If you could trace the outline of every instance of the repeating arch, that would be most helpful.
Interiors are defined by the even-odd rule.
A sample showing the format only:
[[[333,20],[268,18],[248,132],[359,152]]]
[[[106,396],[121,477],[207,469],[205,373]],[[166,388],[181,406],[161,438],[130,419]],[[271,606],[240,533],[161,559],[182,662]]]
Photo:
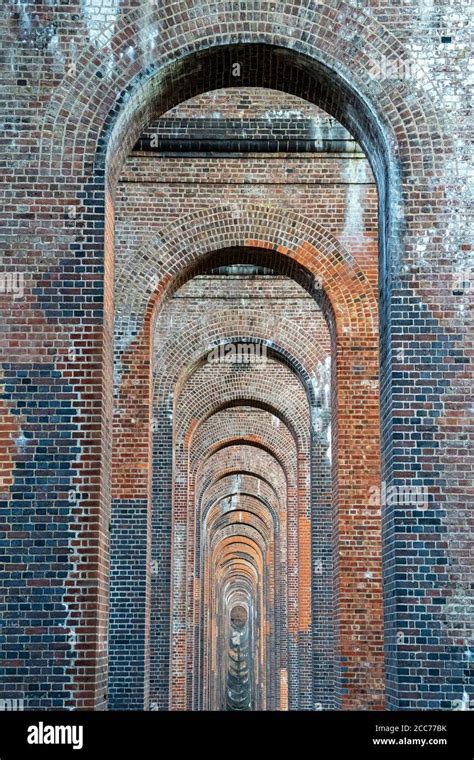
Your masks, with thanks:
[[[243,206],[220,206],[192,213],[153,236],[133,257],[133,268],[122,269],[117,278],[117,318],[119,330],[135,335],[152,314],[163,296],[170,288],[175,289],[192,274],[198,274],[202,265],[212,259],[212,254],[229,251],[228,261],[235,249],[247,249],[247,255],[264,264],[268,261],[276,271],[302,281],[308,290],[323,303],[325,294],[331,306],[326,305],[325,312],[333,308],[337,323],[343,328],[370,332],[376,328],[377,306],[375,288],[350,254],[324,227],[291,210],[251,203]],[[134,324],[127,324],[129,314],[134,314]],[[239,259],[244,252],[236,250]]]
[[[150,116],[150,104],[163,89],[162,101],[168,108],[173,102],[166,90],[167,81],[173,82],[186,72],[185,57],[237,44],[280,46],[295,56],[306,56],[321,78],[326,77],[326,101],[320,104],[343,123],[349,121],[357,128],[357,112],[370,113],[365,131],[380,134],[382,123],[389,134],[399,136],[393,143],[403,147],[400,158],[407,161],[416,158],[417,148],[409,137],[409,128],[418,125],[418,133],[430,138],[422,157],[437,162],[449,146],[445,142],[449,133],[442,122],[434,82],[425,78],[415,106],[404,94],[400,83],[391,81],[377,82],[371,74],[383,60],[391,64],[406,60],[406,53],[397,38],[367,10],[345,2],[335,7],[329,2],[321,3],[315,8],[293,4],[276,18],[274,8],[268,1],[242,13],[242,31],[236,31],[234,14],[209,1],[195,13],[183,3],[172,18],[160,19],[151,7],[148,12],[133,10],[105,28],[93,45],[87,45],[78,57],[74,71],[57,90],[44,119],[42,134],[45,167],[50,168],[61,156],[58,146],[71,158],[82,160],[84,142],[87,147],[84,168],[89,156],[94,156],[105,125],[109,135],[114,116],[122,115],[112,141],[112,150],[122,143],[125,156]],[[97,71],[108,69],[115,34],[121,39],[114,51],[113,75],[97,79]],[[186,83],[181,80],[177,98],[186,99]],[[80,144],[78,138],[78,124],[87,125]],[[213,89],[200,70],[202,88]],[[132,58],[126,55],[127,48],[139,52]],[[143,38],[148,40],[149,49],[143,49]],[[132,135],[124,144],[123,137],[130,131]],[[225,86],[222,79],[213,86]],[[131,128],[134,121],[136,125],[136,136]]]

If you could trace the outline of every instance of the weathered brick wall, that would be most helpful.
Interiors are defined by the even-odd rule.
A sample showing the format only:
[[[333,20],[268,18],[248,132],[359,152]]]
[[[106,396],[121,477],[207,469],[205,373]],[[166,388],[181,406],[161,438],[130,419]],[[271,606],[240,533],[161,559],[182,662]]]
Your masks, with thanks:
[[[337,342],[333,407],[355,409],[355,417],[340,417],[336,451],[360,450],[351,471],[342,453],[333,476],[340,517],[334,547],[360,545],[361,557],[378,509],[367,514],[367,469],[378,465],[360,444],[378,439],[376,372],[372,358],[380,345],[382,478],[388,487],[424,486],[429,491],[429,509],[386,503],[377,524],[383,530],[385,679],[388,708],[452,708],[471,691],[468,652],[473,630],[470,617],[471,453],[472,331],[468,316],[472,267],[467,211],[469,113],[467,8],[459,2],[433,6],[411,0],[401,7],[374,2],[325,2],[313,7],[296,1],[288,4],[262,2],[239,12],[216,3],[137,3],[4,3],[2,97],[7,117],[0,144],[6,168],[2,185],[2,267],[20,280],[2,279],[2,433],[0,439],[1,501],[6,602],[1,641],[6,697],[23,696],[28,707],[107,707],[107,630],[112,410],[112,318],[115,309],[119,337],[129,349],[115,375],[130,372],[147,387],[151,311],[185,279],[183,271],[218,246],[260,246],[261,259],[303,282],[304,270],[325,278],[324,306],[333,308],[332,338]],[[236,85],[233,63],[240,64],[239,86],[279,88],[313,101],[349,130],[368,155],[377,182],[380,202],[379,261],[380,311],[358,272],[375,285],[374,229],[370,249],[343,230],[345,195],[330,188],[318,194],[321,210],[330,191],[342,215],[326,214],[324,231],[310,222],[317,213],[309,183],[296,194],[274,187],[254,201],[257,184],[233,188],[231,205],[209,183],[197,185],[205,202],[198,206],[183,189],[187,219],[169,214],[166,229],[148,217],[134,241],[122,228],[131,245],[125,273],[116,260],[115,305],[113,301],[113,194],[124,160],[146,127],[171,107],[201,92]],[[356,559],[334,568],[335,597],[343,618],[337,647],[347,668],[337,696],[342,707],[367,706],[367,666],[358,649],[363,635],[377,649],[376,629],[366,637],[380,600],[357,612],[374,571]],[[149,500],[151,489],[151,442],[146,434],[149,412],[143,404],[135,431],[146,472],[126,498]],[[199,158],[180,163],[185,178],[199,175]],[[172,158],[152,158],[165,173],[172,171]],[[298,171],[307,179],[315,162],[312,158]],[[144,587],[145,604],[153,607],[148,579]],[[360,489],[345,489],[350,474]],[[267,164],[263,176],[278,182]],[[134,155],[126,171],[142,160]]]

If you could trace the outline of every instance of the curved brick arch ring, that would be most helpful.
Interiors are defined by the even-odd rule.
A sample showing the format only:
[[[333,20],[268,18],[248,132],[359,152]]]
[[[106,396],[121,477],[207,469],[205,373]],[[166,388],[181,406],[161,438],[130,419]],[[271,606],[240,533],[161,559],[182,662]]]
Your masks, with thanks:
[[[216,486],[222,479],[233,477],[236,475],[243,477],[253,478],[262,482],[265,487],[270,489],[274,496],[274,499],[278,499],[278,493],[286,491],[287,485],[287,481],[282,471],[278,480],[274,477],[272,481],[268,472],[263,463],[251,462],[249,459],[240,461],[234,456],[230,462],[227,460],[221,463],[221,468],[208,478],[203,485],[202,492],[209,488]]]
[[[202,520],[204,521],[210,510],[216,509],[216,505],[225,500],[233,496],[237,496],[241,493],[249,496],[253,496],[263,504],[275,523],[277,522],[277,516],[280,510],[280,500],[276,498],[271,487],[265,484],[260,477],[251,475],[243,476],[238,480],[232,475],[228,474],[211,483],[203,492],[201,497],[202,511]]]
[[[260,455],[257,459],[252,452],[253,442],[244,440],[233,444],[230,452],[226,449],[219,449],[211,455],[197,480],[196,497],[196,505],[202,505],[205,501],[209,502],[213,493],[223,493],[225,489],[231,488],[231,483],[235,483],[235,477],[239,476],[239,483],[254,486],[261,484],[259,495],[264,496],[268,505],[272,505],[271,510],[275,510],[274,517],[278,523],[278,514],[284,515],[287,509],[286,495],[291,484],[295,485],[297,479],[286,471],[278,461],[272,451],[260,450]],[[198,509],[202,520],[206,513]],[[285,498],[281,499],[279,494],[285,494]]]
[[[198,470],[196,480],[198,486],[196,490],[196,501],[200,503],[209,489],[216,487],[218,483],[234,474],[242,474],[246,471],[247,477],[259,479],[265,487],[271,490],[274,495],[273,500],[277,503],[279,488],[283,487],[282,493],[286,493],[290,481],[296,482],[296,473],[287,470],[277,457],[278,453],[268,447],[257,447],[270,456],[279,468],[275,473],[273,467],[273,463],[270,459],[270,467],[266,472],[247,460],[242,460],[240,469],[237,467],[238,457],[235,457],[235,466],[232,471],[226,458],[219,469],[215,468],[215,456],[223,452],[218,461],[225,455],[226,448],[233,447],[255,447],[255,441],[243,438],[230,442],[227,447],[213,447],[214,451],[208,456],[205,464]],[[277,483],[275,475],[283,474]],[[274,475],[272,483],[271,475]]]
[[[258,490],[261,482],[258,478],[246,477],[241,490],[235,490],[233,483],[235,479],[228,475],[210,486],[203,493],[198,506],[201,517],[201,522],[203,533],[215,523],[220,524],[229,519],[234,519],[241,521],[236,514],[241,511],[245,511],[249,514],[254,514],[265,524],[267,536],[279,534],[280,524],[279,516],[281,509],[279,501],[273,498],[268,487],[264,492]],[[239,504],[238,509],[225,510],[225,504],[232,496],[239,497]],[[256,504],[252,507],[247,505],[244,509],[241,497],[247,497]]]
[[[320,105],[342,121],[351,122],[355,129],[359,126],[353,111],[369,112],[374,122],[371,132],[367,127],[367,139],[379,137],[384,130],[389,138],[397,133],[407,155],[400,158],[413,162],[418,153],[415,139],[411,141],[409,132],[422,136],[427,124],[437,137],[431,144],[430,159],[437,161],[449,147],[441,135],[449,135],[449,129],[444,124],[434,83],[425,77],[418,89],[416,104],[408,98],[401,83],[395,83],[389,78],[380,82],[372,75],[382,60],[394,65],[405,59],[402,46],[394,35],[368,12],[345,1],[335,6],[326,0],[313,8],[302,7],[295,0],[277,15],[271,3],[263,3],[242,13],[241,30],[236,29],[235,13],[214,2],[204,2],[197,13],[184,0],[173,5],[173,14],[167,17],[155,8],[131,10],[112,22],[104,19],[102,33],[90,44],[85,45],[73,67],[53,97],[43,123],[42,134],[44,167],[49,170],[56,164],[67,169],[78,160],[85,176],[102,138],[110,133],[115,121],[121,121],[121,129],[115,128],[114,142],[126,151],[130,145],[123,139],[133,121],[149,120],[154,95],[164,89],[162,108],[170,107],[173,98],[165,90],[169,79],[180,99],[192,96],[185,91],[191,87],[196,67],[201,77],[201,89],[226,85],[222,75],[217,82],[207,81],[196,57],[217,48],[237,44],[279,46],[291,57],[303,56],[309,61],[319,81],[329,89],[325,99],[321,96]],[[284,89],[280,65],[280,89]],[[133,143],[133,131],[128,142]]]
[[[310,404],[315,404],[316,396],[314,384],[314,373],[309,373],[301,363],[299,359],[295,357],[291,350],[292,345],[290,339],[286,340],[287,346],[283,347],[275,340],[245,333],[234,333],[227,334],[211,345],[207,344],[198,347],[190,346],[193,354],[188,363],[184,362],[185,352],[183,350],[183,364],[179,378],[171,378],[171,387],[175,387],[175,391],[178,396],[185,384],[198,369],[204,365],[209,354],[212,350],[230,344],[239,344],[263,346],[268,349],[267,357],[286,366],[298,380],[304,388]],[[320,359],[316,369],[321,372],[323,368],[323,360],[328,356],[319,350]],[[199,336],[196,336],[196,343]],[[155,389],[155,397],[157,392]]]
[[[286,209],[253,203],[217,206],[189,214],[151,237],[139,251],[133,254],[133,266],[124,265],[117,278],[116,287],[116,319],[119,332],[138,335],[145,324],[151,324],[162,300],[192,276],[200,273],[213,254],[221,254],[230,249],[246,250],[253,259],[272,266],[277,271],[303,283],[320,303],[326,317],[333,311],[338,333],[352,331],[372,334],[376,331],[378,315],[375,289],[349,252],[325,228],[299,213]],[[120,350],[120,333],[115,340]]]
[[[246,497],[239,504],[239,509],[236,511],[244,513],[251,518],[246,524],[252,524],[260,533],[268,545],[275,534],[275,526],[272,513],[268,505],[262,496],[249,492],[242,492],[242,497]],[[220,530],[228,525],[241,522],[233,511],[225,512],[222,511],[221,503],[227,499],[231,493],[218,497],[211,503],[207,504],[204,511],[203,524],[203,531],[208,533],[211,537],[213,532]],[[258,522],[264,527],[256,527]]]
[[[264,412],[266,418],[263,425],[252,424],[252,419],[236,432],[229,436],[222,436],[222,420],[219,428],[219,420],[221,414],[217,413],[208,418],[207,422],[211,422],[216,419],[217,425],[210,440],[203,440],[197,436],[203,428],[202,424],[193,438],[193,443],[190,453],[190,471],[199,475],[203,466],[213,454],[228,447],[245,441],[252,445],[263,450],[267,450],[271,453],[286,472],[295,472],[296,448],[295,442],[290,432],[285,426],[278,426],[279,438],[271,434],[271,420],[273,416],[268,412]],[[226,417],[230,408],[228,407],[225,411]]]
[[[211,549],[220,543],[222,534],[229,528],[236,530],[235,536],[238,538],[238,531],[240,527],[236,521],[230,517],[220,524],[211,523],[208,528]],[[273,537],[270,531],[261,528],[264,524],[262,520],[250,520],[245,527],[250,529],[254,534],[263,549],[267,550]],[[247,514],[251,514],[248,510],[250,505],[258,501],[253,498],[247,500],[246,509]]]
[[[314,340],[310,346],[295,322],[282,317],[275,326],[267,316],[251,313],[238,316],[234,310],[218,312],[211,320],[196,319],[182,330],[177,328],[167,342],[158,347],[155,339],[154,356],[160,358],[155,363],[153,374],[153,394],[155,402],[166,399],[171,388],[179,388],[203,355],[207,355],[215,348],[231,343],[243,343],[263,345],[273,353],[279,354],[284,362],[293,368],[303,380],[312,401],[315,394],[311,379],[323,373],[330,346],[326,349]]]
[[[296,477],[296,450],[292,453],[291,457],[280,451],[274,443],[267,440],[260,436],[242,434],[234,437],[224,438],[210,445],[203,459],[196,468],[193,474],[197,479],[202,479],[207,469],[212,458],[219,454],[224,456],[227,451],[233,447],[244,446],[252,447],[272,457],[285,476],[283,481],[278,484],[286,490],[290,477]],[[267,483],[269,477],[267,472]],[[216,481],[220,478],[216,476]]]
[[[218,473],[210,485],[207,485],[205,491],[208,489],[217,487],[220,481],[229,479],[238,476],[242,478],[245,483],[248,478],[258,489],[261,482],[264,491],[269,492],[267,499],[270,502],[274,502],[278,501],[278,491],[271,483],[268,478],[268,475],[256,470],[252,471],[248,470],[232,469],[227,468]]]
[[[211,552],[221,544],[223,535],[228,536],[234,534],[236,543],[240,543],[240,536],[238,531],[242,529],[241,525],[236,524],[232,519],[220,526],[211,526],[210,532],[209,545]],[[256,520],[247,522],[244,528],[254,535],[255,543],[259,545],[264,555],[267,552],[271,544],[271,536],[266,536]]]
[[[231,372],[221,372],[210,380],[207,374],[203,374],[199,379],[196,373],[193,384],[185,387],[179,399],[179,412],[175,424],[175,443],[185,442],[189,446],[195,431],[201,422],[210,417],[212,413],[225,407],[244,403],[248,406],[256,406],[272,410],[292,432],[295,439],[301,446],[308,445],[309,427],[309,408],[303,387],[289,370],[281,378],[277,374],[272,378],[269,371],[263,373],[256,370],[254,375],[258,375],[254,387],[248,387],[247,377],[235,376]],[[291,399],[287,393],[289,387],[292,387]],[[196,387],[200,387],[200,392],[196,393]],[[272,399],[270,404],[267,399]],[[199,386],[195,385],[199,380]]]
[[[261,500],[271,515],[276,526],[278,520],[277,516],[280,510],[280,502],[272,487],[268,485],[258,476],[247,475],[240,478],[239,483],[239,490],[236,490],[235,479],[232,475],[228,474],[217,479],[203,491],[200,501],[202,505],[206,505],[202,510],[202,521],[206,519],[207,513],[223,500],[239,493],[243,493],[248,495],[252,495]]]
[[[241,492],[238,510],[223,512],[223,503],[232,493],[225,494],[213,500],[212,504],[206,504],[203,511],[202,526],[203,534],[211,536],[216,532],[229,525],[243,522],[247,525],[252,525],[260,534],[267,546],[274,540],[278,539],[278,527],[275,521],[273,512],[263,496],[249,492]],[[242,521],[240,513],[245,514],[246,519]]]
[[[183,349],[181,359],[182,365],[180,375],[176,377],[167,378],[166,387],[154,388],[155,404],[157,396],[165,400],[173,387],[177,397],[194,373],[206,363],[206,359],[212,350],[230,344],[240,344],[265,346],[268,350],[268,358],[280,363],[287,367],[304,388],[308,399],[308,403],[314,405],[317,397],[316,388],[316,379],[324,370],[324,362],[328,354],[318,350],[318,364],[316,368],[319,374],[308,372],[299,359],[295,357],[292,351],[291,334],[285,342],[287,346],[282,346],[275,340],[245,333],[229,333],[211,345],[207,343],[196,348],[199,336],[197,335],[193,345],[188,343],[189,351],[188,355]]]

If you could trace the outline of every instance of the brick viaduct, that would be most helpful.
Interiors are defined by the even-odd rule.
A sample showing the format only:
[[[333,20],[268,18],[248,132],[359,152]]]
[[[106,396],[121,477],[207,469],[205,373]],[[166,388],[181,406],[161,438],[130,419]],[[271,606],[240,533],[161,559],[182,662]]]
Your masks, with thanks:
[[[94,0],[88,2],[3,4],[5,129],[1,142],[5,170],[2,185],[0,481],[1,585],[0,675],[2,695],[22,698],[30,709],[145,710],[346,710],[453,709],[472,694],[470,597],[472,585],[472,325],[469,314],[472,263],[467,226],[466,20],[462,5],[345,0],[229,3],[217,2]]]

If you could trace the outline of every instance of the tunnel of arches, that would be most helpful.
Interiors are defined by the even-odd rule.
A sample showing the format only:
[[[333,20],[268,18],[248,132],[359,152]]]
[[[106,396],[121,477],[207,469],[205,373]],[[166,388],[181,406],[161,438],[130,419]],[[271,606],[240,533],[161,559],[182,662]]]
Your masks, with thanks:
[[[109,626],[109,703],[112,709],[202,710],[257,709],[379,709],[383,703],[383,646],[380,509],[368,504],[368,484],[380,483],[378,254],[384,247],[387,218],[382,228],[377,221],[377,180],[379,213],[385,209],[387,166],[381,134],[368,108],[334,72],[294,51],[258,44],[204,50],[146,77],[125,100],[107,143],[107,250],[115,255],[114,413],[112,471],[112,526]],[[150,137],[153,126],[183,103],[194,101],[206,114],[205,93],[236,87],[258,94],[263,86],[315,104],[322,119],[332,118],[322,151],[330,154],[341,132],[366,163],[374,191],[372,207],[373,232],[369,240],[347,232],[336,235],[324,221],[276,204],[244,199],[193,207],[185,215],[138,232],[122,245],[128,221],[122,183],[134,161],[153,162]],[[238,58],[241,76],[234,82],[231,68]]]

